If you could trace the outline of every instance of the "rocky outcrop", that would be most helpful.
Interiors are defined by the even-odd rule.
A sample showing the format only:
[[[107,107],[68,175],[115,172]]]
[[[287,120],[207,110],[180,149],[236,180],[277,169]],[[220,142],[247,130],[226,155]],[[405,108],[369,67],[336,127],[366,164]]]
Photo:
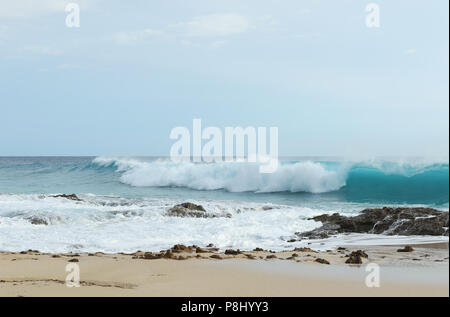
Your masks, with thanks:
[[[241,252],[238,248],[238,250],[228,249],[226,251],[225,249],[225,254],[228,255],[237,255],[241,254]]]
[[[195,218],[207,217],[207,215],[206,211],[203,206],[194,204],[189,202],[188,202],[176,205],[168,210],[168,215],[172,216],[181,217],[197,217]]]
[[[180,217],[185,217],[204,218],[208,218],[225,217],[230,218],[232,214],[211,214],[207,213],[203,206],[194,204],[189,202],[186,202],[181,204],[176,205],[168,210],[167,213],[169,216]]]
[[[68,199],[74,201],[83,201],[75,194],[69,194],[71,195],[65,194],[58,194],[60,195],[55,195],[50,197],[57,198],[63,198]]]
[[[359,215],[352,217],[347,217],[337,213],[330,215],[322,215],[309,219],[319,221],[323,223],[322,227],[316,229],[305,233],[296,233],[296,235],[302,238],[319,239],[326,238],[332,235],[343,233],[366,233],[392,235],[432,235],[436,236],[440,235],[444,235],[448,236],[449,218],[449,213],[429,208],[390,208],[387,207],[378,209],[367,209],[362,211]]]

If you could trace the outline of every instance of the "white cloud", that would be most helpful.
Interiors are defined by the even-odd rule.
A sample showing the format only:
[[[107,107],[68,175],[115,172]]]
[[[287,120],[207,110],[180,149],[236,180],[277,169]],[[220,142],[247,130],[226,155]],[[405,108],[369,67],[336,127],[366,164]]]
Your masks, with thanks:
[[[210,42],[210,48],[215,49],[219,48],[229,43],[229,41],[225,40],[219,40],[215,41],[214,40],[211,44]]]
[[[229,40],[225,40],[224,38],[243,33],[266,26],[271,26],[276,25],[276,21],[269,15],[261,16],[255,19],[253,26],[247,17],[233,13],[222,13],[220,14],[214,14],[199,16],[185,22],[175,24],[171,24],[166,27],[159,30],[149,28],[140,30],[119,32],[110,37],[116,44],[125,45],[144,43],[148,38],[160,36],[160,37],[176,39],[184,46],[196,47],[197,46],[206,46],[213,49],[221,47],[229,43]]]
[[[28,52],[41,55],[58,56],[63,54],[63,51],[59,49],[55,48],[51,46],[39,45],[33,45],[31,46],[27,46],[22,49],[26,52]]]
[[[408,55],[413,54],[414,54],[418,51],[414,48],[411,48],[404,51],[404,53]]]
[[[58,64],[58,69],[65,70],[70,70],[79,69],[80,67],[80,65],[78,64],[60,64],[59,66]]]
[[[272,15],[264,15],[259,17],[258,16],[257,20],[261,26],[274,26],[278,24],[278,23],[274,18]]]
[[[312,10],[308,8],[304,8],[297,11],[298,16],[299,15],[303,15],[308,14],[312,12]]]
[[[114,40],[117,44],[124,45],[136,44],[142,42],[146,39],[150,37],[162,35],[164,33],[163,32],[159,30],[147,29],[143,29],[145,30],[132,31],[128,32],[124,31],[116,33],[113,37]]]
[[[25,0],[0,0],[0,18],[27,18],[60,12],[64,14],[66,5],[71,2],[75,2],[79,4],[82,10],[84,10],[92,5],[95,0]]]
[[[37,1],[29,0],[15,0],[11,1],[7,0],[0,0],[0,17],[13,18],[24,18],[29,17],[35,15],[41,15],[47,13],[59,12],[64,12],[65,4],[66,1],[52,0],[41,0]]]
[[[178,29],[185,35],[191,37],[215,37],[219,36],[223,37],[243,33],[249,30],[250,26],[248,19],[244,16],[232,13],[228,14],[214,14],[201,16],[194,18],[190,21],[171,25],[171,27]]]

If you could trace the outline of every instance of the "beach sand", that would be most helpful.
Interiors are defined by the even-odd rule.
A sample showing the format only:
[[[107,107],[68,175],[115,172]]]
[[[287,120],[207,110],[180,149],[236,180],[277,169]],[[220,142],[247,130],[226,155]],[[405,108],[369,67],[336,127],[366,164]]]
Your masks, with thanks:
[[[36,251],[30,251],[19,253],[0,253],[0,296],[203,296],[449,296],[449,277],[448,242],[431,245],[414,245],[414,252],[396,252],[404,246],[375,246],[345,247],[345,251],[336,249],[320,252],[301,250],[281,252],[259,251],[242,252],[236,255],[225,254],[212,248],[189,252],[184,251],[171,254],[173,258],[144,259],[145,252],[130,254],[43,254]],[[66,264],[78,264],[80,272],[80,287],[66,287],[66,281]],[[366,287],[366,278],[371,272],[366,271],[368,262],[379,264],[380,287]],[[348,254],[359,249],[368,254],[361,265],[350,265],[345,263]],[[324,259],[331,264],[319,263],[316,259]]]

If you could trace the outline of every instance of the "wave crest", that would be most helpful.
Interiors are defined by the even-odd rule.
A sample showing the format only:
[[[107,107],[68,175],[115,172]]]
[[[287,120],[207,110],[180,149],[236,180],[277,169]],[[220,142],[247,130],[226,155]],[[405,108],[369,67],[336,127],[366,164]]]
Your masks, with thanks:
[[[122,172],[121,181],[126,184],[138,187],[185,187],[198,190],[217,190],[221,189],[233,192],[299,192],[322,193],[338,190],[344,186],[349,167],[344,164],[336,169],[329,169],[324,164],[310,161],[298,162],[292,164],[280,165],[273,174],[261,174],[257,163],[210,163],[173,162],[168,160],[142,161],[134,159],[95,158],[94,163],[104,166],[116,166],[118,172]]]

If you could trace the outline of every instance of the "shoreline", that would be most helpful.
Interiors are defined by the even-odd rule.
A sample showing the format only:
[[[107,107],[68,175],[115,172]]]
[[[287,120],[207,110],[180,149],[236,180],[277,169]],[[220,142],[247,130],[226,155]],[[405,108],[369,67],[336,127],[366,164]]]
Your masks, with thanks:
[[[300,248],[279,252],[264,250],[248,251],[228,250],[223,253],[212,246],[204,247],[178,245],[161,252],[136,252],[131,254],[75,253],[41,253],[37,251],[13,252],[0,252],[0,296],[184,296],[449,296],[449,261],[448,242],[412,245],[413,252],[396,252],[406,246],[343,246],[324,251],[317,251],[307,248]],[[80,287],[69,288],[65,284],[67,274],[66,267],[69,263],[76,264],[80,270]],[[380,273],[380,287],[366,287],[367,263],[377,263]],[[350,258],[355,259],[358,252],[361,264],[345,264]]]

